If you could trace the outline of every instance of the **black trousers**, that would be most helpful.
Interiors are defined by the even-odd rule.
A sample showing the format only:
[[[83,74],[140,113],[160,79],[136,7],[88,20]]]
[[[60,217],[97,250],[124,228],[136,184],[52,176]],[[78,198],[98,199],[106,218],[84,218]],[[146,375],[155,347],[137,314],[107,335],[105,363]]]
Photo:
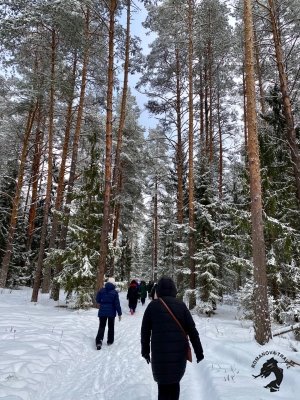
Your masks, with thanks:
[[[135,312],[137,305],[137,301],[139,300],[135,299],[131,300],[131,298],[128,303],[129,307],[129,309],[131,309]]]
[[[180,383],[178,382],[179,383],[167,384],[158,384],[158,400],[177,400],[179,399],[180,391]]]
[[[108,322],[108,327],[107,342],[108,344],[112,344],[114,341],[114,331],[115,317],[100,317],[99,320],[99,327],[98,332],[96,338],[96,345],[101,342],[103,341],[104,334],[106,326],[107,320]]]

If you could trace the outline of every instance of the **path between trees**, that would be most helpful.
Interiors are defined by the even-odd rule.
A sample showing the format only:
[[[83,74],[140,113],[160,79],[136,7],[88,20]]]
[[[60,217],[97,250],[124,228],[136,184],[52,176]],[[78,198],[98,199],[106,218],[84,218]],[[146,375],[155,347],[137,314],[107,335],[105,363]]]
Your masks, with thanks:
[[[139,302],[135,316],[129,314],[125,293],[121,291],[120,296],[123,313],[122,322],[116,321],[115,343],[108,348],[105,340],[101,351],[96,351],[94,340],[98,327],[97,309],[69,310],[59,307],[45,294],[41,295],[38,304],[30,301],[32,288],[11,291],[7,289],[0,291],[0,399],[10,400],[157,400],[157,386],[152,377],[151,368],[140,355],[140,328],[144,310]],[[300,352],[299,343],[283,335],[276,337],[268,345],[260,346],[254,340],[252,321],[242,321],[237,318],[237,308],[231,305],[220,304],[216,314],[211,318],[194,316],[204,349],[205,359],[200,363],[187,363],[186,373],[181,382],[181,400],[274,400],[274,394],[266,387],[274,376],[256,378],[264,362],[276,352],[276,358],[283,371],[283,379],[279,392],[275,392],[276,400],[289,400],[299,396],[299,366],[289,368],[283,361],[285,357],[300,364],[299,356]]]
[[[144,309],[139,303],[137,313],[133,316],[129,315],[125,294],[121,293],[121,302],[123,313],[122,322],[116,321],[115,332],[115,343],[111,346],[106,346],[106,336],[102,349],[97,352],[94,347],[94,338],[97,328],[97,310],[90,310],[85,313],[79,313],[77,318],[73,318],[73,326],[66,327],[66,330],[77,329],[77,334],[65,337],[64,341],[69,341],[69,351],[73,351],[73,358],[67,362],[58,363],[55,372],[45,384],[37,400],[97,400],[157,400],[157,386],[152,377],[151,368],[140,356],[140,327]],[[188,363],[186,373],[181,384],[181,400],[202,399],[219,400],[210,377],[209,370],[204,362],[199,364],[194,361],[192,364]]]

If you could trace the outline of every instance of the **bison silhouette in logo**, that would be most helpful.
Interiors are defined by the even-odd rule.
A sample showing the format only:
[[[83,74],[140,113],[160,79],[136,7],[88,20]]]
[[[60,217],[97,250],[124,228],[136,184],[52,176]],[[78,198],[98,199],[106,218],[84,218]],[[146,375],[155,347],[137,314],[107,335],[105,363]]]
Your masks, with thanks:
[[[283,379],[283,369],[278,367],[278,362],[275,358],[271,358],[264,363],[260,371],[260,375],[253,375],[254,378],[260,377],[264,377],[265,378],[269,377],[271,373],[274,373],[276,379],[270,382],[268,385],[264,386],[265,388],[269,388],[271,392],[275,392],[279,391],[280,385]]]

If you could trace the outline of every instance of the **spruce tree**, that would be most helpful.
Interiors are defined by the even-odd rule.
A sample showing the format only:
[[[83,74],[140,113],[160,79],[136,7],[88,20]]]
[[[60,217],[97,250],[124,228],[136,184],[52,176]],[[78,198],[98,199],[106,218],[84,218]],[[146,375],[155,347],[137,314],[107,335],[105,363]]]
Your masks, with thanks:
[[[67,245],[65,250],[56,249],[50,252],[45,262],[49,265],[54,266],[58,263],[62,264],[63,268],[59,275],[55,278],[69,295],[75,294],[75,307],[81,307],[93,304],[93,301],[97,267],[99,259],[99,253],[100,231],[102,222],[103,202],[103,194],[99,189],[99,182],[103,179],[99,164],[100,150],[96,131],[89,133],[89,160],[83,170],[80,185],[77,185],[72,196],[71,211],[67,241]]]
[[[295,195],[296,187],[293,175],[293,168],[288,143],[285,137],[286,125],[286,119],[283,110],[283,101],[279,88],[276,84],[270,91],[266,99],[268,110],[263,116],[264,123],[261,128],[260,142],[262,169],[262,181],[266,218],[265,230],[268,278],[270,291],[274,301],[274,317],[279,321],[283,321],[283,316],[290,302],[295,299],[300,284],[299,277],[299,264],[300,260],[299,241],[300,222],[297,217],[299,214],[297,200]],[[286,302],[289,297],[290,301]]]

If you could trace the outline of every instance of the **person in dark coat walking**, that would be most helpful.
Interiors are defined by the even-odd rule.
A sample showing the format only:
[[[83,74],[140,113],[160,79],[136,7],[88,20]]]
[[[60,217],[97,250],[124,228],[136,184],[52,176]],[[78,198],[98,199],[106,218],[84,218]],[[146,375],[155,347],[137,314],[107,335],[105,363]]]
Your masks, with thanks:
[[[156,295],[156,293],[157,283],[154,283],[150,293],[150,297],[153,301]]]
[[[146,283],[145,281],[141,281],[141,283],[139,289],[139,296],[141,300],[142,305],[146,304],[145,303],[145,301],[147,297],[147,288]]]
[[[147,306],[143,317],[141,329],[141,354],[146,359],[147,363],[151,363],[153,376],[158,385],[158,400],[178,400],[180,392],[180,382],[185,372],[186,367],[188,342],[180,328],[159,298],[163,300],[171,310],[182,326],[185,332],[188,334],[196,356],[197,364],[204,358],[202,345],[193,319],[184,302],[176,298],[177,291],[174,283],[172,279],[167,277],[162,277],[157,283],[155,299]]]
[[[127,296],[128,303],[131,315],[132,314],[134,314],[136,309],[139,295],[137,282],[134,280],[132,280],[128,289]]]
[[[154,282],[150,280],[147,285],[148,298],[150,299],[151,297],[151,292],[153,288],[154,284]]]
[[[114,327],[116,314],[118,314],[120,322],[122,313],[120,305],[119,297],[118,293],[115,289],[115,282],[114,278],[108,278],[108,280],[105,284],[104,288],[99,290],[96,296],[96,301],[99,305],[98,318],[99,316],[99,327],[97,335],[95,340],[97,350],[101,350],[105,330],[107,321],[108,325],[107,344],[109,345],[113,344],[114,340]]]

